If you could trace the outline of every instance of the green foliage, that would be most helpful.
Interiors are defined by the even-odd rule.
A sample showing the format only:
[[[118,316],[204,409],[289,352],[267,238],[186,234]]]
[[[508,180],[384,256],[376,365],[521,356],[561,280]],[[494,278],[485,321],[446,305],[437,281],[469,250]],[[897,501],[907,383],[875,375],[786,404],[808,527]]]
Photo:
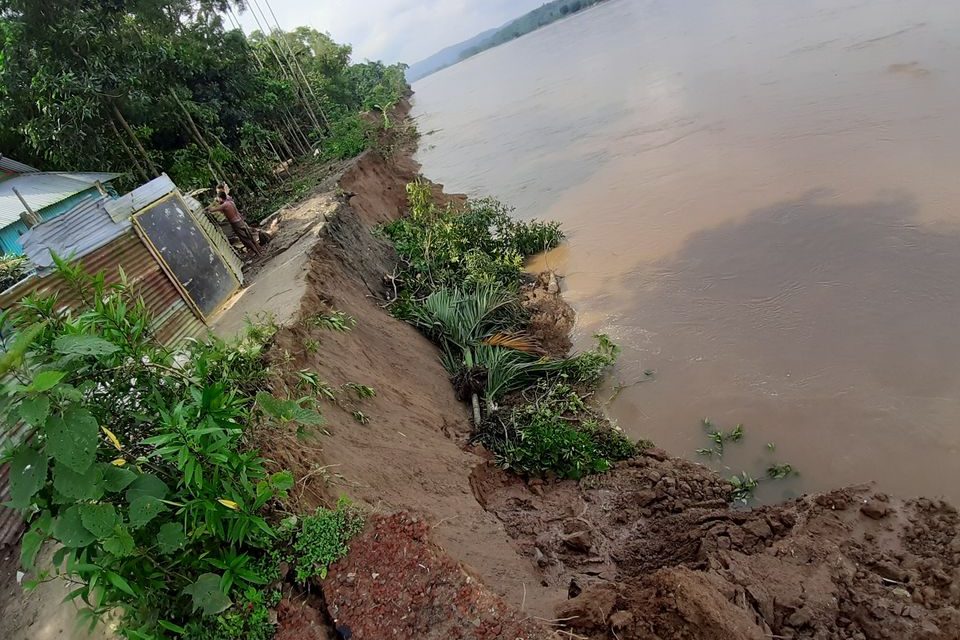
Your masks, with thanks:
[[[376,391],[371,387],[351,382],[343,384],[343,388],[354,392],[359,400],[371,398],[376,396]]]
[[[341,499],[334,510],[320,508],[313,515],[303,518],[300,528],[292,540],[292,544],[296,566],[296,577],[299,582],[305,582],[313,577],[325,578],[330,565],[346,555],[349,550],[349,541],[363,529],[364,521],[362,514],[345,499]]]
[[[636,455],[638,448],[613,427],[591,412],[582,395],[568,384],[561,382],[542,382],[536,389],[534,401],[515,408],[500,430],[506,437],[501,436],[495,426],[488,429],[482,439],[496,454],[498,462],[504,467],[525,475],[540,475],[551,473],[567,478],[580,478],[585,475],[607,471],[615,461],[626,459]]]
[[[340,311],[334,311],[330,313],[319,314],[310,318],[310,323],[317,327],[328,330],[338,332],[345,332],[349,331],[356,326],[356,320],[352,317],[345,313]]]
[[[743,471],[738,475],[731,476],[728,481],[731,485],[733,490],[731,496],[733,500],[746,504],[751,500],[756,489],[759,483],[747,471]]]
[[[252,568],[253,560],[273,545],[277,533],[264,517],[265,508],[284,497],[293,484],[289,473],[268,474],[263,460],[243,446],[243,432],[258,407],[268,403],[264,394],[256,403],[248,391],[260,378],[263,329],[254,329],[243,345],[233,348],[215,339],[191,344],[185,351],[172,351],[156,341],[150,329],[154,324],[144,305],[123,282],[107,286],[103,275],[89,276],[65,264],[60,274],[86,303],[79,311],[63,314],[50,299],[26,297],[0,328],[6,350],[2,360],[9,374],[2,388],[5,421],[25,419],[38,430],[34,439],[9,444],[3,455],[11,467],[11,505],[24,513],[29,527],[23,546],[22,562],[31,572],[39,546],[48,539],[63,545],[54,565],[80,585],[70,596],[83,605],[82,615],[94,621],[112,608],[124,608],[121,633],[130,638],[164,638],[208,616],[224,615],[237,595],[264,581]],[[273,400],[285,411],[284,401]]]
[[[320,150],[325,157],[346,158],[362,151],[368,143],[358,112],[393,104],[407,92],[402,65],[387,66],[378,62],[350,63],[350,47],[334,43],[327,35],[305,27],[289,33],[252,34],[249,39],[232,27],[232,6],[241,11],[246,3],[239,0],[112,0],[108,2],[38,2],[34,0],[0,0],[0,144],[8,154],[48,170],[110,170],[132,174],[122,180],[140,182],[165,170],[183,189],[206,188],[224,178],[247,209],[261,209],[277,179],[272,170],[281,162]]]
[[[331,123],[329,137],[324,145],[324,152],[327,157],[333,159],[347,159],[360,154],[370,146],[374,130],[359,114],[351,113],[338,118]]]
[[[596,334],[597,345],[595,349],[581,353],[567,361],[563,369],[574,378],[582,382],[590,384],[598,383],[609,369],[614,365],[620,352],[620,348],[605,334]]]
[[[0,291],[6,290],[16,284],[26,276],[29,263],[26,257],[14,255],[4,255],[0,257]],[[3,61],[0,61],[1,66]]]
[[[771,464],[767,470],[767,476],[771,479],[783,479],[791,476],[797,473],[790,464]]]
[[[268,640],[274,636],[275,626],[271,619],[270,609],[280,603],[281,595],[280,590],[266,592],[250,586],[239,594],[235,605],[218,615],[190,625],[185,629],[182,635],[191,640]]]
[[[402,293],[412,296],[422,296],[439,287],[449,287],[498,284],[509,289],[516,289],[520,282],[524,258],[556,246],[562,241],[563,235],[557,223],[519,222],[510,218],[510,209],[492,199],[473,200],[461,211],[452,206],[440,207],[434,205],[427,184],[420,182],[407,186],[411,215],[384,226],[383,232],[395,246],[403,262],[396,278]]]

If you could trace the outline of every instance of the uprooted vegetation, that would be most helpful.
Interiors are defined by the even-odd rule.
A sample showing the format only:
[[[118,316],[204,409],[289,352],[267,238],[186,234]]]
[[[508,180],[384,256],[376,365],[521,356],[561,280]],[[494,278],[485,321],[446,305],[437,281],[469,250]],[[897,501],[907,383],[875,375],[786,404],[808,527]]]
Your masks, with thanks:
[[[526,257],[558,246],[564,237],[557,223],[513,221],[507,208],[491,198],[471,201],[461,206],[435,204],[429,185],[417,180],[407,186],[409,215],[384,226],[382,231],[394,244],[401,263],[392,279],[397,293],[390,310],[397,317],[415,325],[442,348],[442,361],[461,399],[471,403],[475,429],[474,438],[489,448],[502,466],[526,475],[552,474],[575,478],[609,469],[613,462],[634,456],[638,449],[610,421],[589,406],[588,399],[606,370],[614,364],[618,349],[606,336],[598,335],[597,349],[569,357],[549,357],[531,328],[530,312],[521,304],[520,290],[526,278],[522,268]]]
[[[60,274],[85,302],[80,309],[64,314],[53,297],[29,296],[2,317],[3,418],[28,425],[32,436],[7,446],[2,459],[10,463],[11,505],[23,512],[28,524],[21,555],[28,589],[60,575],[75,586],[69,597],[80,605],[80,621],[93,625],[110,610],[121,610],[119,632],[127,638],[269,638],[275,629],[267,610],[280,599],[279,560],[291,563],[300,582],[325,573],[329,565],[346,553],[348,540],[363,526],[362,516],[346,505],[298,518],[285,510],[284,502],[295,481],[289,471],[268,472],[268,462],[249,446],[251,428],[270,430],[282,422],[320,423],[313,400],[276,398],[262,390],[269,373],[261,356],[276,327],[256,325],[236,344],[210,337],[174,351],[155,341],[152,317],[124,279],[109,285],[103,274],[93,276],[60,262]],[[52,567],[36,566],[39,550],[47,542],[57,545]]]

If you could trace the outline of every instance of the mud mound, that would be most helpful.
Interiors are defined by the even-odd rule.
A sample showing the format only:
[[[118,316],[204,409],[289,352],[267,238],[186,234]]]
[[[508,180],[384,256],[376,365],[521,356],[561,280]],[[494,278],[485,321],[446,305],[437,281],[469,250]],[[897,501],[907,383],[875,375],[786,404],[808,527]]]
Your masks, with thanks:
[[[518,548],[538,565],[546,582],[567,586],[571,598],[555,612],[582,635],[613,640],[668,638],[713,639],[731,638],[960,639],[960,520],[955,509],[946,503],[927,500],[901,502],[863,486],[805,498],[778,506],[739,512],[726,507],[730,488],[708,469],[653,450],[606,475],[577,482],[523,483],[488,465],[475,468],[471,484],[480,502],[500,517]]]
[[[350,554],[331,568],[330,573],[322,585],[329,612],[341,633],[348,632],[354,640],[390,638],[494,640],[503,638],[530,640],[549,640],[555,638],[523,614],[511,609],[429,540],[429,524],[405,514],[376,518],[366,532],[352,542]]]
[[[568,303],[562,298],[556,276],[550,272],[542,272],[521,288],[521,305],[530,315],[529,330],[534,335],[547,354],[553,357],[566,357],[572,346],[570,335],[575,322],[575,313]]]

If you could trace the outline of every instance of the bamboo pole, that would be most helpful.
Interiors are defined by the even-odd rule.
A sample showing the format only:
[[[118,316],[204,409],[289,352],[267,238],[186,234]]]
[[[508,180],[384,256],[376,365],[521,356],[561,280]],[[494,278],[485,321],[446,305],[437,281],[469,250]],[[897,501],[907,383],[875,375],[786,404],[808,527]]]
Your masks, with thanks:
[[[153,173],[153,177],[159,177],[160,173],[156,166],[145,150],[135,133],[121,113],[115,102],[110,102],[113,114],[116,119],[121,125],[143,157],[147,165]]]

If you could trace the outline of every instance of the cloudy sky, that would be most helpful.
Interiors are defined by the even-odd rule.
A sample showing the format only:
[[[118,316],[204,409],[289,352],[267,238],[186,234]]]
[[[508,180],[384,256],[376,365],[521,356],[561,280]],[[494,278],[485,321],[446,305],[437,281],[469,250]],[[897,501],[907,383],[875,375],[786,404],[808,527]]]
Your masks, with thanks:
[[[353,45],[355,59],[381,59],[390,63],[399,61],[414,63],[444,47],[466,39],[482,31],[502,24],[542,4],[546,0],[267,0],[272,7],[282,27],[289,29],[303,24],[330,33],[335,40]],[[250,32],[258,27],[253,15],[261,18],[258,6],[270,16],[265,0],[247,0],[249,7],[239,18],[245,29]]]

